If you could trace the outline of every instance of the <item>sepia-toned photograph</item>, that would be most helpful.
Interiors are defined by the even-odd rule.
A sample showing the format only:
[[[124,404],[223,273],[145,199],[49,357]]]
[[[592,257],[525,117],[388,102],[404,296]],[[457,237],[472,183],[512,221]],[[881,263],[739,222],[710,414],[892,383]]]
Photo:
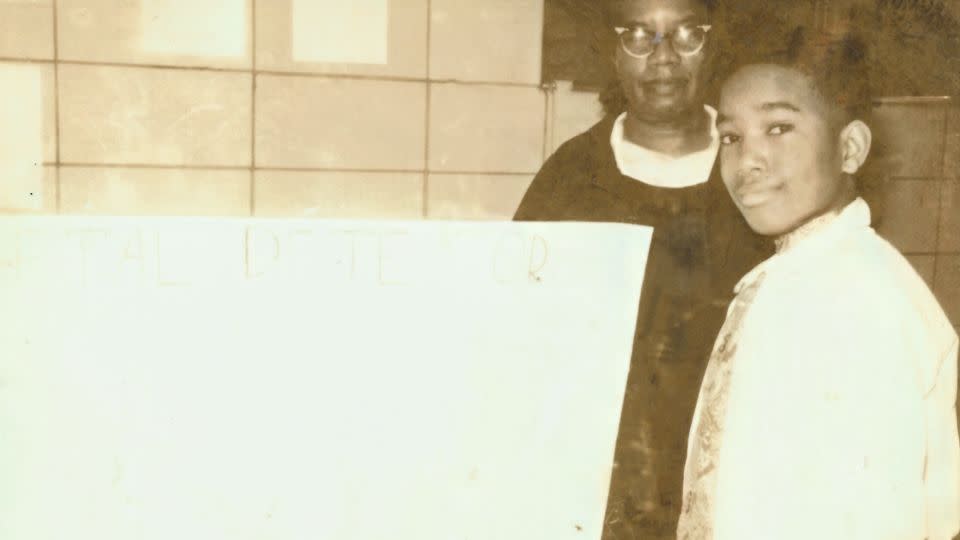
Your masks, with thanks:
[[[960,466],[958,340],[960,329],[960,0],[0,0],[0,540],[960,540]]]

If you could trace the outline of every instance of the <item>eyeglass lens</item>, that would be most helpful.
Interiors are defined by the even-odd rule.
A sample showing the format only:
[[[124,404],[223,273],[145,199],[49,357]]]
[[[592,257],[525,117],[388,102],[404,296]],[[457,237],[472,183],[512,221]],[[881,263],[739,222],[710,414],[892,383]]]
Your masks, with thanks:
[[[696,26],[682,26],[662,37],[662,39],[669,39],[674,50],[680,54],[694,54],[703,46],[706,36],[704,29]],[[631,53],[642,56],[652,53],[659,42],[656,34],[639,27],[637,27],[622,33],[620,37],[624,47]]]

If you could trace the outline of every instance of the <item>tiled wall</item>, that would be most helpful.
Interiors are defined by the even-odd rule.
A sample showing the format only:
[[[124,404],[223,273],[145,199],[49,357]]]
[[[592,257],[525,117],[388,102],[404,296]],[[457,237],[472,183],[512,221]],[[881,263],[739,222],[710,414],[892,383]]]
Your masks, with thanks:
[[[880,146],[879,162],[884,175],[877,199],[878,212],[876,228],[904,253],[929,283],[954,324],[960,328],[960,108],[956,101],[931,98],[892,100],[881,102],[875,110],[876,137]]]
[[[19,94],[5,99],[0,139],[0,201],[0,211],[76,214],[203,215],[490,219],[509,218],[548,150],[547,94],[540,86],[543,0],[365,0],[347,3],[329,0],[0,0],[0,82],[14,81]],[[331,47],[328,35],[343,34]],[[363,12],[362,24],[350,19]]]

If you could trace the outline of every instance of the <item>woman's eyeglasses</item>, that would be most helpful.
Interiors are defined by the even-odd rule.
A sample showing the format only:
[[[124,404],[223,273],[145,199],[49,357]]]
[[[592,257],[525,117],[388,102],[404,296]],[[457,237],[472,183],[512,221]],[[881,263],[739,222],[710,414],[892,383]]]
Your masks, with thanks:
[[[669,40],[674,51],[678,54],[685,56],[693,55],[702,50],[706,40],[707,33],[711,29],[711,25],[682,25],[672,31],[664,33],[649,31],[640,26],[636,26],[628,28],[620,27],[614,28],[619,37],[621,46],[628,55],[638,58],[645,58],[652,54],[658,45],[665,40]]]

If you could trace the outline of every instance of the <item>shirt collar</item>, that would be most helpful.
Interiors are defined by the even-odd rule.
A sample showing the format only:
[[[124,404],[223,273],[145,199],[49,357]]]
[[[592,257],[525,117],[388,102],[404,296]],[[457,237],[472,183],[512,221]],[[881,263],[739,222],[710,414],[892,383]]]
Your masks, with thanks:
[[[870,226],[871,216],[869,205],[859,197],[838,212],[833,212],[814,218],[778,240],[777,253],[760,264],[744,276],[735,287],[735,293],[739,293],[744,288],[753,283],[763,275],[773,270],[790,264],[790,262],[804,259],[809,255],[829,245],[849,231]]]

